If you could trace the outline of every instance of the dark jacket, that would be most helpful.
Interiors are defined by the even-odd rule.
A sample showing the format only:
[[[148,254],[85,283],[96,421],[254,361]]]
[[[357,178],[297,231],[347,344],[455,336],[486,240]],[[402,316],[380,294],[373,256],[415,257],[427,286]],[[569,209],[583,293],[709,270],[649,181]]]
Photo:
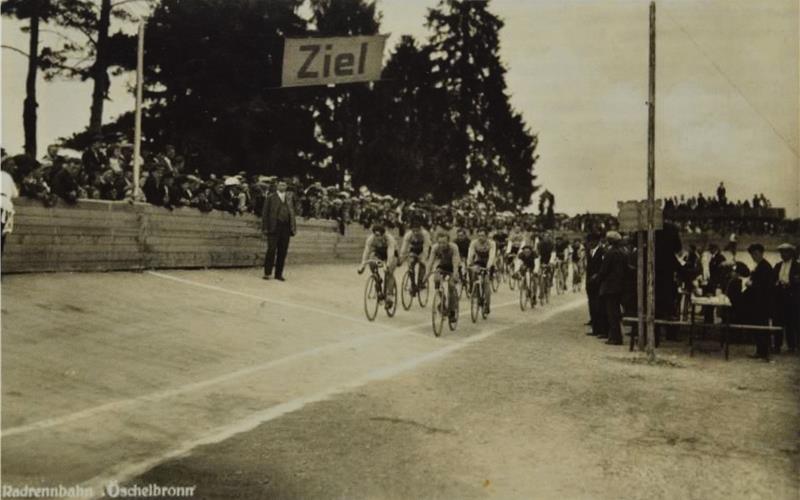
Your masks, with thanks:
[[[785,298],[790,298],[800,302],[800,262],[793,260],[787,265],[790,265],[789,276],[789,284],[788,286],[778,283],[781,270],[784,264],[783,260],[776,264],[773,270],[773,281],[776,288],[776,292]]]
[[[613,247],[605,253],[601,267],[597,277],[600,286],[599,291],[600,296],[620,294],[624,291],[627,265],[627,257],[625,253],[622,249]]]
[[[724,279],[726,272],[722,265],[726,260],[725,256],[720,252],[719,252],[711,258],[709,262],[709,272],[708,289],[713,292],[718,285],[721,289],[725,287]]]
[[[752,308],[752,318],[755,324],[759,324],[763,325],[767,324],[772,314],[772,304],[774,284],[772,267],[765,259],[757,264],[750,277],[751,284],[749,288],[745,293],[751,297]]]
[[[599,246],[594,256],[591,255],[591,249],[587,249],[586,286],[587,293],[593,294],[597,294],[599,291],[600,282],[594,278],[600,271],[605,250],[602,246]]]
[[[289,216],[291,236],[296,234],[295,207],[292,194],[287,191],[285,197],[285,203],[281,201],[277,192],[268,195],[264,203],[262,211],[262,232],[266,234],[271,234],[275,232],[278,224],[278,212],[281,208],[281,204],[285,204],[285,208],[288,210]]]

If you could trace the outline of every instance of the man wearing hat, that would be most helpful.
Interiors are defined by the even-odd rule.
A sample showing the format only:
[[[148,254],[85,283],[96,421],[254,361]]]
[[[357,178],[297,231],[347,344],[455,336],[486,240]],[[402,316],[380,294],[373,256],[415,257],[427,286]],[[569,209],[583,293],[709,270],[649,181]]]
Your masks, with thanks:
[[[287,192],[287,183],[282,180],[277,183],[276,192],[269,194],[264,203],[262,211],[262,230],[267,238],[267,249],[264,267],[263,280],[271,279],[274,266],[276,280],[285,281],[283,274],[285,260],[287,255],[290,238],[296,234],[295,209],[291,194]]]
[[[757,325],[769,325],[769,321],[772,315],[772,293],[774,288],[773,269],[764,257],[764,246],[758,242],[748,246],[748,252],[755,263],[755,266],[747,283],[750,290],[749,295],[752,299],[751,322]],[[764,333],[756,333],[756,353],[750,357],[767,359],[769,352],[769,339]]]
[[[781,257],[781,262],[777,263],[774,269],[775,299],[774,323],[778,326],[784,326],[787,347],[790,352],[797,352],[798,337],[800,333],[800,264],[797,260],[796,248],[788,243],[784,243],[777,247]],[[776,352],[780,352],[783,342],[783,333],[777,333],[774,338],[773,346]]]
[[[622,239],[620,233],[611,230],[605,235],[610,247],[604,256],[601,267],[596,279],[599,283],[599,294],[605,306],[606,317],[608,324],[608,339],[606,343],[612,345],[623,345],[622,332],[622,295],[625,285],[627,258],[621,247]]]

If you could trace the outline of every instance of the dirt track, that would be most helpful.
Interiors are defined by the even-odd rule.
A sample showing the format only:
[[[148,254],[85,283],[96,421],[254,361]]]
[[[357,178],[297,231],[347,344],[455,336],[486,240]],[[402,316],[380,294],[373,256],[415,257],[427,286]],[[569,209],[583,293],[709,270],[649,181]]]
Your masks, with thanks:
[[[743,358],[747,348],[735,349],[728,364],[714,351],[688,358],[683,343],[663,347],[659,367],[636,363],[637,356],[584,335],[585,312],[578,295],[567,294],[545,308],[523,314],[514,304],[495,308],[489,322],[462,326],[457,333],[435,340],[427,323],[429,310],[399,311],[397,318],[364,324],[358,298],[362,281],[349,265],[296,268],[286,284],[261,282],[256,271],[171,272],[164,276],[141,274],[15,276],[3,278],[3,480],[12,484],[104,484],[116,478],[139,484],[197,484],[196,498],[797,498],[799,493],[800,359],[783,356],[770,365]],[[496,304],[514,302],[508,290],[496,297]]]

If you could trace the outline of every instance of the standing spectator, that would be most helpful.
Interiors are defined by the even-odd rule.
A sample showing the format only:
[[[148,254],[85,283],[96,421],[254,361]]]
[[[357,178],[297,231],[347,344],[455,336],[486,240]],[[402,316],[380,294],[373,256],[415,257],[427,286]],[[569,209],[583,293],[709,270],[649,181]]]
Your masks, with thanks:
[[[623,343],[621,318],[622,296],[626,274],[627,258],[621,247],[621,234],[615,231],[610,231],[605,235],[610,248],[605,254],[597,278],[600,287],[599,294],[605,306],[606,317],[608,322],[608,339],[606,343],[610,345],[619,345]]]
[[[796,248],[792,244],[784,243],[778,247],[782,261],[777,263],[774,269],[775,295],[775,306],[774,321],[776,325],[784,327],[788,352],[796,352],[800,330],[800,264],[797,260]],[[783,334],[775,334],[774,350],[779,354],[783,343]]]
[[[275,270],[275,279],[285,281],[283,274],[285,260],[287,255],[290,238],[296,234],[296,227],[294,203],[291,194],[287,193],[287,183],[282,180],[277,183],[277,191],[266,198],[262,213],[262,229],[267,238],[267,249],[264,267],[263,280],[271,279],[273,266]]]
[[[16,166],[14,161],[9,158],[2,161],[2,172],[0,172],[0,232],[2,236],[0,243],[0,252],[4,252],[6,236],[13,231],[13,222],[14,210],[13,199],[19,197],[19,192],[13,178],[14,170]]]
[[[73,204],[78,200],[80,187],[77,179],[80,174],[80,163],[74,160],[69,160],[64,164],[53,174],[52,181],[52,193],[69,203]]]
[[[768,326],[771,315],[772,305],[772,293],[774,284],[772,267],[764,258],[764,247],[759,242],[748,246],[748,252],[755,263],[755,267],[747,283],[749,289],[752,307],[752,324]],[[756,333],[756,353],[750,357],[766,359],[769,353],[769,339],[764,333]]]
[[[89,184],[94,184],[96,176],[97,176],[104,170],[108,164],[108,159],[102,147],[101,137],[96,137],[89,148],[84,152],[81,159],[84,171],[87,175]]]
[[[712,243],[709,246],[710,259],[708,265],[707,285],[706,292],[711,294],[715,293],[716,288],[723,288],[725,272],[723,265],[726,260],[725,256],[721,252],[717,244]]]
[[[717,189],[717,198],[720,205],[724,207],[727,204],[726,189],[723,182],[720,182],[720,183]]]
[[[589,249],[587,255],[586,284],[585,283],[588,300],[591,328],[590,334],[602,338],[607,336],[608,332],[604,309],[599,293],[600,284],[597,278],[603,260],[604,250],[601,245],[601,239],[599,235],[593,233],[588,236],[587,243]],[[538,252],[541,257],[541,244]]]

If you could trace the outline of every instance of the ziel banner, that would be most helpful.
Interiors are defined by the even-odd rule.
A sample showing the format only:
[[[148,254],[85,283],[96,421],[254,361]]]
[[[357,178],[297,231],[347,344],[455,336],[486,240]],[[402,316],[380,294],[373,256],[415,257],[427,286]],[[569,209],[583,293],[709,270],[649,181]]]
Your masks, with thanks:
[[[282,87],[288,87],[374,81],[380,78],[384,45],[388,35],[341,37],[327,38],[285,39],[282,74]]]

